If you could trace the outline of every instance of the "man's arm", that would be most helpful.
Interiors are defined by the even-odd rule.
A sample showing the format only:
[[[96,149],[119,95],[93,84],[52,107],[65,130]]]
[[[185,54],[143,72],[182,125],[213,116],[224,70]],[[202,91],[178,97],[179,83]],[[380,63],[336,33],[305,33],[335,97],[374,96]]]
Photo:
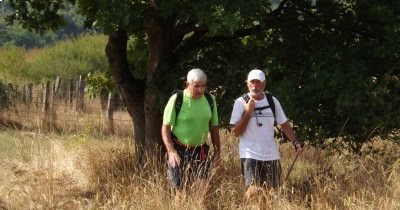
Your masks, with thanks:
[[[214,153],[216,153],[220,154],[220,139],[219,130],[218,126],[211,126],[210,128],[211,140],[213,145],[214,151]]]
[[[302,142],[298,141],[296,136],[293,130],[291,125],[290,125],[289,121],[284,122],[286,123],[281,124],[281,128],[285,135],[290,139],[296,150],[299,155],[303,152],[304,149],[303,144]]]
[[[215,165],[215,166],[219,166],[220,162],[220,155],[221,151],[220,140],[219,130],[218,126],[211,126],[210,128],[211,140],[213,145],[214,151],[213,156],[212,154],[212,159]]]
[[[171,126],[169,125],[164,125],[163,123],[161,132],[162,136],[163,142],[166,147],[168,154],[171,151],[175,150],[173,146],[173,143],[171,137]]]
[[[231,131],[234,135],[236,137],[240,136],[246,129],[249,121],[251,118],[255,107],[255,103],[254,99],[251,98],[247,104],[245,106],[245,113],[244,113],[242,118],[234,125],[233,126]]]
[[[174,167],[180,164],[180,159],[177,152],[174,147],[173,142],[171,138],[171,127],[172,126],[163,124],[162,127],[161,133],[164,144],[166,147],[168,155],[168,161],[171,166]]]

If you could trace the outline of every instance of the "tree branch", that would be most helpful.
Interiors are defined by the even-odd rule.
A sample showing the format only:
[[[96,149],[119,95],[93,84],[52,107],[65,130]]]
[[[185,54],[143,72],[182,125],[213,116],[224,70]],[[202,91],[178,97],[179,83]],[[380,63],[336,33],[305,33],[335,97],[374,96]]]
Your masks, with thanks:
[[[191,32],[194,34],[187,39],[182,41],[182,44],[174,51],[177,53],[184,53],[188,51],[188,50],[197,49],[208,45],[212,45],[216,43],[228,41],[247,36],[256,34],[270,27],[281,13],[282,10],[284,10],[289,0],[283,0],[276,9],[267,14],[264,19],[263,28],[261,25],[257,25],[250,27],[241,29],[236,31],[232,34],[226,35],[219,35],[211,37],[204,38],[209,31],[207,27],[195,27],[193,23],[188,23],[183,27],[179,27],[182,28],[179,33],[182,33],[182,38],[186,34]]]
[[[351,34],[355,37],[357,38],[378,39],[383,40],[385,36],[384,31],[380,30],[378,31],[372,30],[368,30],[366,26],[359,25],[358,26],[356,22],[351,22],[354,24],[344,24],[340,25],[333,23],[330,21],[319,17],[315,14],[304,8],[295,6],[295,9],[300,12],[301,12],[315,20],[316,22],[321,24],[325,29],[329,30],[333,29],[337,31],[339,31],[346,32]],[[383,24],[377,22],[372,25],[378,26],[383,25]],[[342,16],[346,14],[342,13]]]

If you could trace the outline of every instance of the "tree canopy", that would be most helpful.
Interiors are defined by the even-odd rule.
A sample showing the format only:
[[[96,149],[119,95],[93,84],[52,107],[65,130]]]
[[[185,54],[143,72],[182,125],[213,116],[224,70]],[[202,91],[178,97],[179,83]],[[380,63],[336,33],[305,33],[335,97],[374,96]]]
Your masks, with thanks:
[[[12,12],[11,8],[4,2],[0,1],[0,47],[12,45],[28,48],[40,47],[68,37],[74,37],[84,32],[83,21],[82,16],[76,14],[76,9],[71,5],[60,11],[60,14],[62,14],[65,20],[65,25],[58,29],[54,31],[48,31],[41,33],[30,31],[24,28],[19,25],[14,25],[8,26],[5,22],[5,17],[11,14]]]
[[[15,12],[7,17],[9,23],[17,22],[26,28],[39,31],[56,28],[65,23],[60,10],[70,4],[75,5],[88,26],[97,28],[109,36],[106,50],[113,78],[123,97],[134,122],[136,149],[149,148],[151,143],[160,142],[161,110],[170,91],[181,84],[180,78],[192,67],[202,67],[209,76],[209,88],[217,95],[220,106],[222,124],[227,124],[233,100],[245,91],[244,79],[247,72],[253,68],[264,69],[268,75],[268,87],[282,103],[288,116],[298,127],[297,134],[320,146],[327,137],[343,137],[358,150],[360,144],[377,135],[386,135],[400,127],[399,97],[400,3],[390,0],[375,1],[361,0],[314,0],[251,1],[245,0],[223,1],[164,1],[158,0],[144,1],[130,0],[108,1],[78,0],[7,0]],[[136,44],[128,46],[128,38],[134,39]]]

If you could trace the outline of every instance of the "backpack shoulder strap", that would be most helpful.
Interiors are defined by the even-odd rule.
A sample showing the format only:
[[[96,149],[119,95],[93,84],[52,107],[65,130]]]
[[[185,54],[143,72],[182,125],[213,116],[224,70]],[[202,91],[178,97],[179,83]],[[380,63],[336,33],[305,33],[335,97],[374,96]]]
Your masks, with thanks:
[[[241,96],[243,100],[247,103],[249,102],[250,98],[248,94],[246,93]]]
[[[270,92],[266,91],[265,94],[266,97],[268,102],[273,114],[274,118],[276,118],[276,114],[275,105],[272,95]]]
[[[213,112],[214,104],[211,94],[209,92],[205,92],[204,94],[209,104],[211,112]]]
[[[176,112],[175,122],[176,124],[176,120],[181,109],[183,101],[183,91],[181,90],[176,90],[174,91],[177,95],[175,102],[175,114]]]

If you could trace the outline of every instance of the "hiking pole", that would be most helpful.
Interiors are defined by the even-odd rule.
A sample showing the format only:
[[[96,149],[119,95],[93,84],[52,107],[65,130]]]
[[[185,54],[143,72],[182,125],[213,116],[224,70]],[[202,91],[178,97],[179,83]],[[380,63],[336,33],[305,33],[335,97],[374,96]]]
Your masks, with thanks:
[[[290,167],[288,171],[285,179],[285,183],[286,183],[292,170],[295,163],[299,155],[297,153],[296,156]]]

